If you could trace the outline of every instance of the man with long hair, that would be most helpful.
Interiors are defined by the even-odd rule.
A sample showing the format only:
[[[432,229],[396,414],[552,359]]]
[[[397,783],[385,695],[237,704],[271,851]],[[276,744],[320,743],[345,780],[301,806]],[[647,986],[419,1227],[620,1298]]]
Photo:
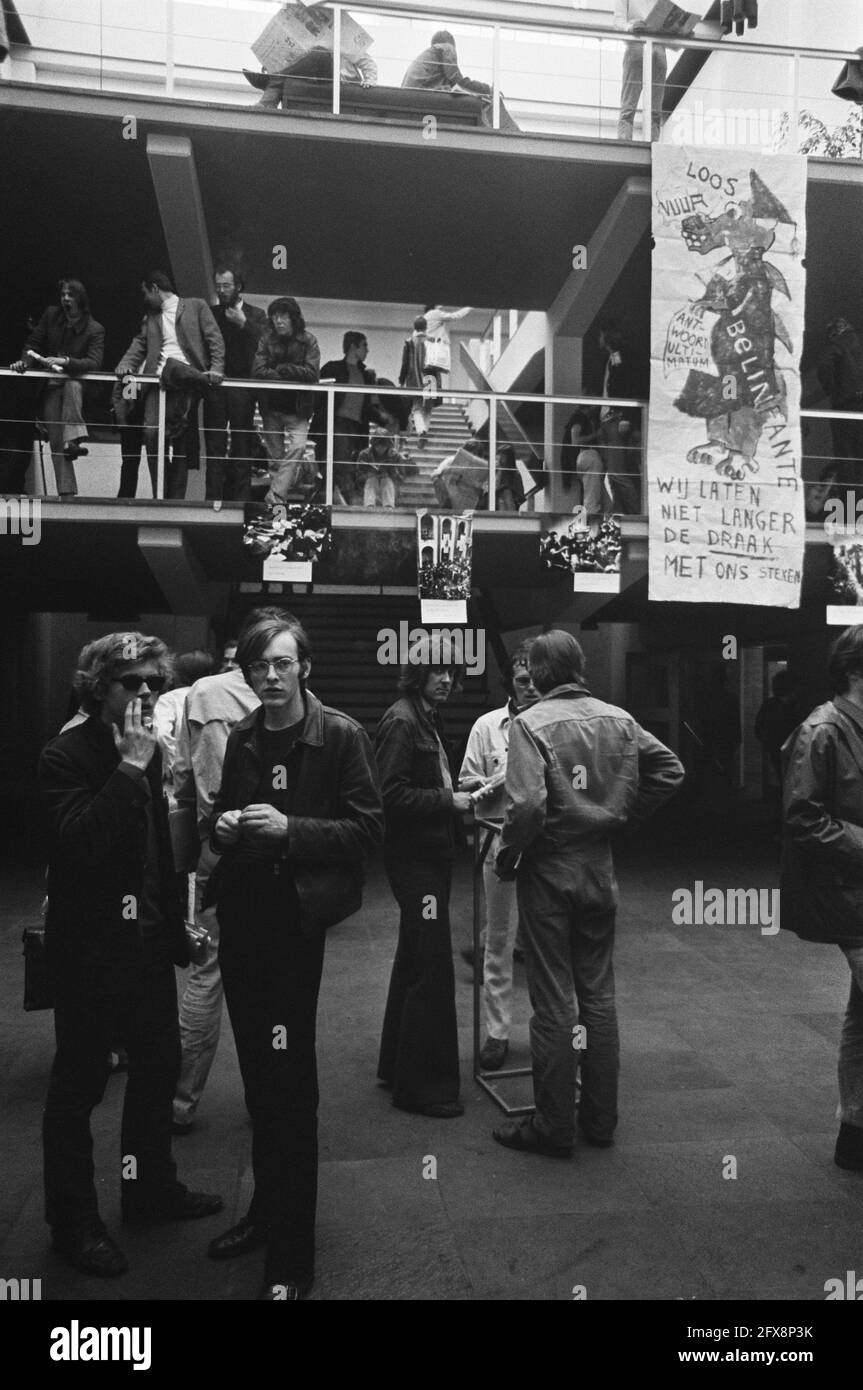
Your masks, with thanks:
[[[298,480],[308,436],[313,405],[312,392],[262,390],[258,393],[262,416],[264,445],[269,459],[270,485],[265,501],[272,505],[285,502]],[[318,382],[320,374],[320,350],[317,338],[307,330],[300,307],[294,297],[282,296],[272,301],[267,310],[269,324],[262,334],[254,360],[252,374],[258,380],[302,385]]]
[[[84,1274],[118,1276],[127,1270],[127,1260],[100,1220],[94,1177],[90,1115],[105,1093],[111,1046],[118,1041],[128,1053],[128,1075],[121,1130],[121,1204],[125,1220],[147,1223],[211,1216],[223,1207],[219,1196],[189,1192],[178,1180],[171,1152],[172,1099],[181,1060],[174,966],[188,964],[182,907],[174,876],[157,738],[152,726],[155,701],[171,674],[167,648],[158,638],[133,632],[111,634],[85,646],[79,658],[75,686],[88,719],[60,734],[43,751],[39,766],[39,786],[47,809],[50,839],[46,947],[55,1000],[56,1049],[43,1120],[46,1210],[55,1249]]]
[[[91,316],[87,291],[79,279],[65,278],[59,282],[60,304],[46,310],[27,338],[23,357],[12,364],[12,369],[22,372],[30,369],[49,370],[57,375],[57,380],[45,380],[38,407],[38,413],[47,430],[58,494],[66,497],[78,494],[74,460],[88,452],[83,442],[89,436],[83,414],[83,384],[75,377],[101,369],[103,357],[105,329]]]
[[[392,890],[400,909],[399,937],[388,994],[378,1066],[379,1080],[392,1089],[393,1104],[404,1111],[440,1118],[458,1117],[464,1113],[460,1098],[458,1041],[449,906],[457,816],[472,808],[469,794],[454,789],[454,781],[438,712],[451,694],[460,669],[445,650],[434,651],[434,638],[423,637],[411,647],[399,681],[400,698],[385,712],[377,730],[376,748],[386,820],[385,865]]]

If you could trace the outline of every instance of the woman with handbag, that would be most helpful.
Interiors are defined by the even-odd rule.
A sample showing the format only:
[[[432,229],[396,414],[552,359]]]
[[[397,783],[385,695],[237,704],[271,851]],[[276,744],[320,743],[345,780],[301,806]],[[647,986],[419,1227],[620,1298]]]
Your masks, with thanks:
[[[427,305],[423,311],[427,326],[426,330],[428,339],[426,347],[426,359],[427,367],[436,373],[439,389],[442,383],[442,374],[451,372],[451,344],[448,324],[453,321],[461,319],[471,312],[470,305],[457,310],[448,311],[441,305]]]

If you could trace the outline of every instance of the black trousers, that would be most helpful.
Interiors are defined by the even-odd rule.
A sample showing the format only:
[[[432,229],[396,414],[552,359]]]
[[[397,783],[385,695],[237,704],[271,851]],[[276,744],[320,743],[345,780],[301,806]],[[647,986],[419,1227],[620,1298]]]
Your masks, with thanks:
[[[72,1000],[59,998],[55,1008],[56,1053],[51,1073],[43,1123],[44,1171],[47,1222],[54,1228],[68,1230],[99,1219],[94,1177],[90,1114],[104,1096],[111,1048],[120,1045],[128,1052],[129,1064],[121,1128],[121,1151],[124,1191],[133,1187],[135,1200],[145,1202],[177,1187],[176,1168],[171,1155],[172,1107],[181,1055],[174,969],[170,964],[148,968],[141,993],[101,999]]]
[[[255,396],[252,390],[232,389],[211,392],[204,400],[204,425],[207,457],[206,480],[206,498],[211,499],[246,501],[250,499],[252,463],[261,457],[254,425]]]
[[[255,1189],[248,1215],[251,1220],[269,1230],[264,1273],[268,1282],[293,1282],[313,1274],[318,1155],[317,1134],[318,1086],[315,1041],[316,1016],[325,945],[323,929],[309,936],[298,927],[299,908],[294,894],[278,912],[261,913],[254,886],[245,876],[224,889],[219,899],[220,965],[247,1101],[253,1124],[253,1168]],[[272,875],[268,866],[254,872]]]
[[[449,914],[452,861],[412,861],[386,854],[385,865],[390,884],[401,911],[398,942],[385,1013],[378,1069],[380,1079],[392,1085],[394,1101],[399,1104],[424,1105],[458,1101],[460,1084],[454,972]]]

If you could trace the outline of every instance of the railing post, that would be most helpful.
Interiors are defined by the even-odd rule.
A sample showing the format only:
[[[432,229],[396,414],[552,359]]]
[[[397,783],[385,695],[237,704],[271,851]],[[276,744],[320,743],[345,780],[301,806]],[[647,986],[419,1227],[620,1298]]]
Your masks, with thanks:
[[[647,468],[648,448],[649,408],[644,405],[641,409],[641,455],[639,475],[640,479],[640,507],[642,515],[647,515],[648,509],[648,485]]]
[[[500,26],[496,24],[493,28],[492,67],[492,129],[500,130]]]
[[[327,409],[325,477],[325,503],[329,506],[333,505],[334,476],[334,399],[334,387],[330,385],[327,389]]]
[[[653,82],[652,78],[653,64],[653,40],[649,38],[643,42],[642,64],[643,68],[642,116],[643,124],[643,135],[649,144],[651,140],[653,120],[652,112],[653,94]]]
[[[341,23],[342,13],[340,5],[333,5],[333,94],[332,109],[334,115],[340,115],[340,80],[341,58]]]
[[[796,153],[799,149],[800,140],[799,131],[800,72],[800,64],[801,56],[799,50],[795,50],[791,57],[791,86],[792,90],[790,116],[790,140],[789,153]]]
[[[160,500],[165,497],[165,465],[166,435],[166,393],[160,382],[156,388],[158,392],[158,420],[156,497]]]
[[[496,509],[496,467],[497,445],[497,405],[494,397],[490,394],[488,398],[489,418],[489,457],[488,480],[488,510],[493,513]]]
[[[174,93],[174,23],[175,19],[174,0],[167,0],[166,11],[166,51],[165,84],[166,96],[172,97]]]

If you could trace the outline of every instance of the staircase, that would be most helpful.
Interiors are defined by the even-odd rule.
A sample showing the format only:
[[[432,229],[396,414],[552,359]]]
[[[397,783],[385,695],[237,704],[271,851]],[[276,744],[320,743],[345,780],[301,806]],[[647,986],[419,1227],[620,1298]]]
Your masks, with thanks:
[[[321,701],[348,714],[361,723],[372,738],[382,713],[398,698],[399,666],[381,665],[377,659],[379,630],[389,627],[399,634],[399,623],[406,620],[411,628],[420,627],[418,600],[406,596],[369,594],[304,594],[285,595],[284,605],[300,619],[310,636],[313,656],[309,687]],[[464,677],[462,690],[452,695],[442,711],[447,735],[460,759],[473,721],[491,707],[487,673]],[[472,627],[479,619],[471,601],[468,608]],[[493,660],[490,644],[486,644],[486,665]]]
[[[470,438],[472,433],[464,411],[460,405],[447,403],[436,408],[432,413],[427,445],[424,450],[419,449],[416,436],[412,433],[403,436],[403,446],[411,453],[411,461],[417,468],[402,483],[399,490],[398,505],[404,508],[438,507],[430,477],[445,456],[452,454]]]

